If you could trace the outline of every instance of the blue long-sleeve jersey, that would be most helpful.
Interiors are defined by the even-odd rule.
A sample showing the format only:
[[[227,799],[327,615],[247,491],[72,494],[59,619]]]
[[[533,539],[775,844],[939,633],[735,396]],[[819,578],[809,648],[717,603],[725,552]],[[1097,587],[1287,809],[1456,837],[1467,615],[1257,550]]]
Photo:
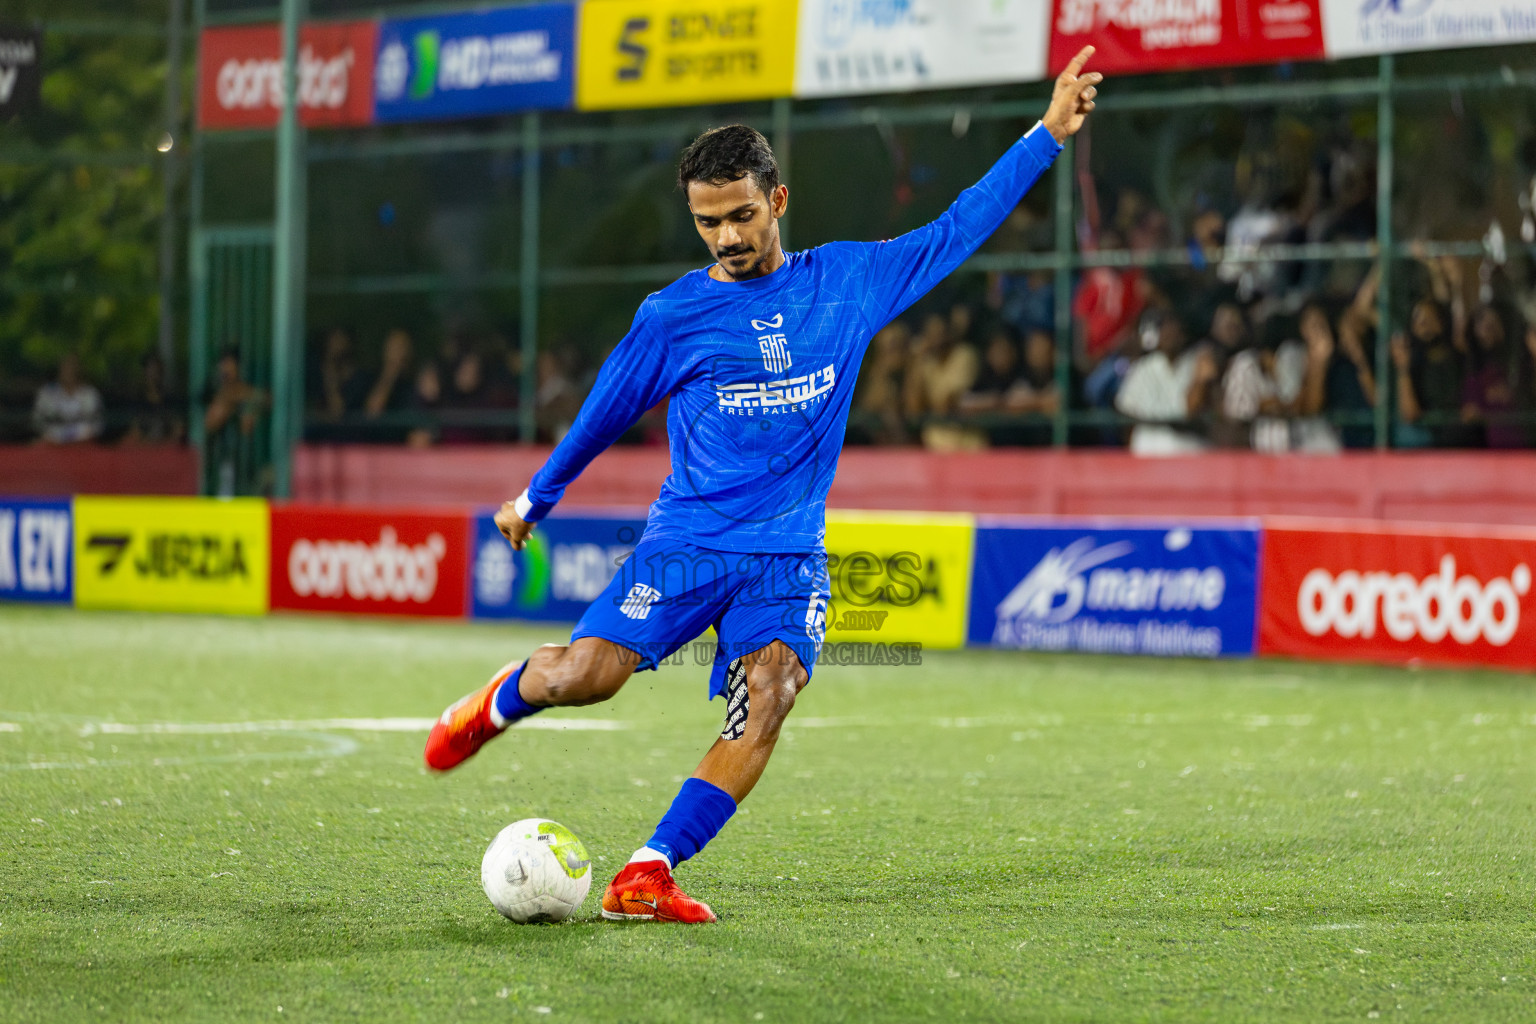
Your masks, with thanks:
[[[609,357],[571,428],[517,502],[524,519],[533,523],[547,515],[581,471],[649,409],[669,395],[668,426],[672,470],[649,514],[646,538],[673,538],[709,549],[733,552],[813,552],[823,547],[825,503],[840,453],[859,366],[872,336],[951,273],[992,234],[1062,150],[1050,133],[1038,123],[936,221],[896,239],[878,243],[834,243],[786,255],[786,262],[769,275],[740,282],[719,282],[701,268],[644,300],[629,332]]]

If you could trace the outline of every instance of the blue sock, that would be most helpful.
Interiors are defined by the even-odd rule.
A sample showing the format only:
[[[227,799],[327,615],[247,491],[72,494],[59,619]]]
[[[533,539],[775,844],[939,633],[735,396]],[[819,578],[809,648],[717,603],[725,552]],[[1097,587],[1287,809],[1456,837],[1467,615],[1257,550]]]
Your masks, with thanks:
[[[520,679],[523,671],[523,666],[519,666],[498,688],[492,703],[493,719],[500,728],[504,728],[510,724],[539,712],[542,708],[530,704],[523,699],[519,690]]]
[[[646,846],[666,854],[673,867],[695,855],[716,836],[737,809],[737,803],[728,793],[708,782],[697,778],[688,778]]]

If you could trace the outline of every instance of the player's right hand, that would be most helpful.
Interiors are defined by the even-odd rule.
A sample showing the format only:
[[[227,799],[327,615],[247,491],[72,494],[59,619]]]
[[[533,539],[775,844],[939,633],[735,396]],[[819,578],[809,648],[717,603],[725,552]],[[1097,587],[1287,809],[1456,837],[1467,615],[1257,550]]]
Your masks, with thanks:
[[[527,522],[518,515],[514,501],[505,501],[494,517],[495,524],[514,550],[523,551],[529,536],[535,528],[535,524]]]

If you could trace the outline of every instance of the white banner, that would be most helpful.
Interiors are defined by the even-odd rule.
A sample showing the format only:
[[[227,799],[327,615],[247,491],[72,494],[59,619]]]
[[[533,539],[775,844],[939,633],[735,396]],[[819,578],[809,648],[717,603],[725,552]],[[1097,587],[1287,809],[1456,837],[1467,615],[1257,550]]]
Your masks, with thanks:
[[[1504,44],[1536,40],[1536,0],[1322,0],[1327,48],[1330,57],[1347,57],[1401,51],[1443,49]]]
[[[1050,0],[801,0],[794,93],[798,96],[849,95],[1041,80],[1047,77]]]

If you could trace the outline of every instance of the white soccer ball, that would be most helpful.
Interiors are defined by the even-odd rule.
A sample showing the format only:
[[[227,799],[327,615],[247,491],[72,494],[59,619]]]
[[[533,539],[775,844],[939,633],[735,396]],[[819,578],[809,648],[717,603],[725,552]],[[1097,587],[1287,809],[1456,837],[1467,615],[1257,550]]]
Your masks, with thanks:
[[[577,912],[591,887],[591,861],[581,841],[566,827],[547,819],[529,818],[507,826],[492,841],[483,857],[481,871],[482,887],[493,906],[506,917],[518,923],[559,922]]]

